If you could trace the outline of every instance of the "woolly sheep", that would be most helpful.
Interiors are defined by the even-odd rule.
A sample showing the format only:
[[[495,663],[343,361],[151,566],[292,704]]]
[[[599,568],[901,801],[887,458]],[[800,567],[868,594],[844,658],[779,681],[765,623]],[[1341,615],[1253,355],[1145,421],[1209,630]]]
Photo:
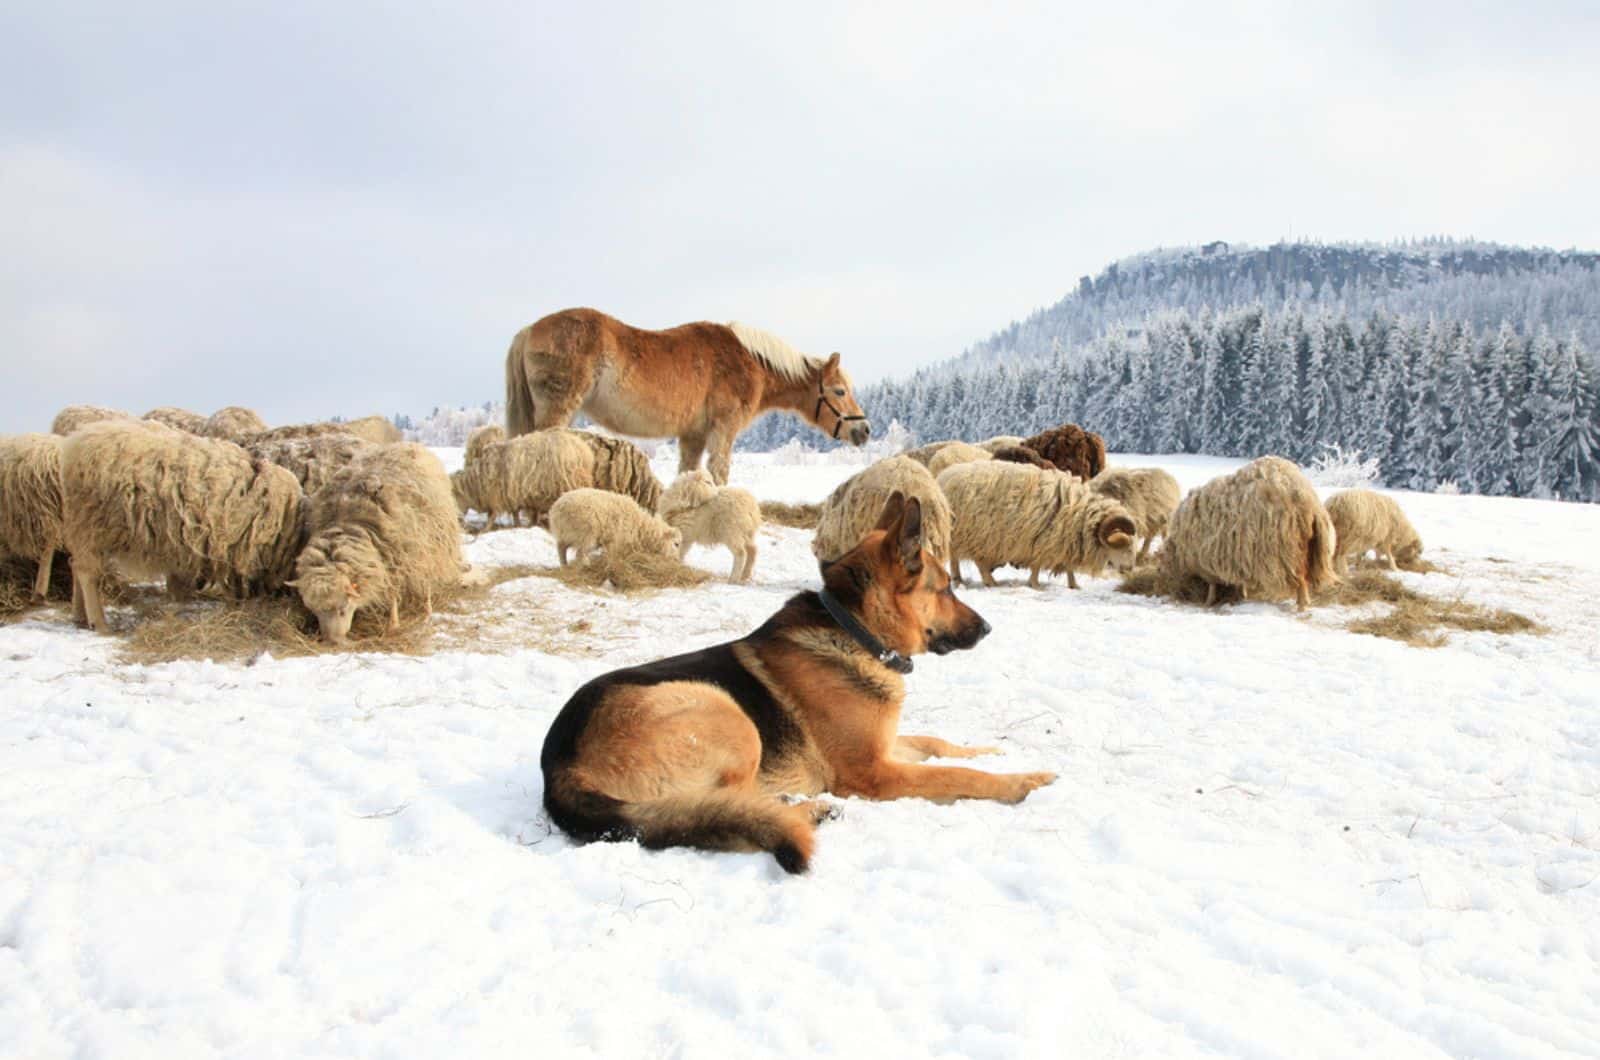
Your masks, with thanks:
[[[1120,501],[1134,518],[1142,542],[1137,559],[1140,563],[1147,557],[1152,541],[1166,532],[1171,516],[1181,500],[1181,490],[1177,481],[1171,474],[1160,468],[1106,468],[1088,482],[1089,487],[1096,492]]]
[[[451,482],[459,507],[469,507],[489,515],[491,526],[499,513],[527,513],[535,524],[543,522],[551,505],[563,494],[577,488],[598,488],[627,495],[651,512],[658,506],[661,488],[641,450],[629,442],[582,431],[561,428],[539,431],[498,442],[478,443],[475,454]]]
[[[161,423],[167,426],[193,434],[202,434],[206,421],[206,417],[185,409],[167,406],[150,410],[141,419]]]
[[[1047,469],[1056,470],[1055,465],[1032,450],[1020,445],[1002,446],[994,450],[993,459],[1000,461],[1024,464]]]
[[[591,488],[580,488],[563,493],[550,507],[548,517],[550,533],[554,536],[561,566],[568,566],[568,549],[574,550],[577,561],[598,550],[617,555],[644,553],[672,557],[680,553],[684,537],[680,532],[646,510],[631,498],[611,491]]]
[[[823,565],[833,562],[854,548],[875,526],[890,496],[897,491],[907,498],[916,497],[922,504],[924,547],[943,563],[949,554],[952,523],[951,508],[928,469],[906,453],[878,461],[845,481],[824,501],[812,544],[812,552]]]
[[[1069,587],[1077,588],[1075,572],[1099,573],[1108,565],[1125,570],[1133,566],[1135,522],[1122,503],[1094,492],[1068,473],[1009,462],[992,461],[959,465],[945,471],[937,480],[954,514],[954,536],[951,547],[951,575],[960,582],[959,561],[970,558],[978,568],[984,584],[994,586],[993,568],[1008,564],[1030,569],[1029,586],[1039,588],[1039,571],[1067,572]]]
[[[1270,600],[1293,595],[1300,610],[1308,606],[1311,593],[1337,580],[1333,570],[1334,525],[1310,483],[1294,464],[1280,457],[1260,457],[1232,474],[1219,477],[1190,492],[1173,512],[1160,556],[1161,569],[1173,578],[1201,578],[1207,585],[1207,605],[1215,603],[1219,586],[1236,588],[1247,598]]]
[[[1038,453],[1061,470],[1075,475],[1085,481],[1091,479],[1107,466],[1107,450],[1101,435],[1087,431],[1075,424],[1065,423],[1023,440],[1020,444]]]
[[[929,443],[903,451],[899,455],[915,461],[926,468],[937,454],[947,447],[961,443],[954,440],[942,440]]]
[[[929,461],[927,466],[931,474],[937,479],[938,475],[948,468],[959,464],[991,460],[993,455],[987,450],[964,442],[956,442],[940,449]]]
[[[333,434],[352,436],[372,444],[390,444],[401,440],[401,433],[389,420],[381,416],[373,415],[350,421],[331,421],[286,425],[254,432],[240,438],[241,444],[277,442]]]
[[[492,444],[506,441],[505,428],[498,424],[488,424],[473,431],[467,438],[463,456],[464,463],[470,463],[481,458],[486,447]]]
[[[236,593],[274,589],[284,581],[299,545],[302,490],[294,475],[224,440],[199,438],[157,423],[130,419],[92,424],[67,437],[62,448],[63,534],[74,572],[74,616],[102,633],[109,631],[98,589],[100,572],[110,563],[137,577],[167,576],[169,588],[180,597],[199,580],[232,587]]]
[[[1349,559],[1372,550],[1386,559],[1389,571],[1398,570],[1397,562],[1413,565],[1420,556],[1423,546],[1420,537],[1399,506],[1391,497],[1370,490],[1353,489],[1334,494],[1326,501],[1326,509],[1336,531],[1335,568],[1340,576],[1347,574]]]
[[[24,434],[0,438],[0,558],[17,557],[38,564],[33,594],[40,599],[47,597],[55,551],[63,547],[61,473],[61,438],[54,434]]]
[[[306,502],[306,543],[296,559],[293,586],[317,620],[323,638],[337,644],[345,642],[355,615],[366,608],[386,608],[391,632],[398,625],[402,608],[430,614],[436,593],[459,584],[464,570],[456,512],[443,466],[432,452],[415,442],[370,447],[337,472]]]
[[[1000,450],[1024,444],[1023,438],[1019,436],[996,436],[981,442],[977,443],[977,447],[996,455]]]
[[[372,448],[370,443],[358,437],[341,433],[329,433],[300,437],[274,437],[275,432],[269,431],[247,442],[244,448],[254,456],[286,468],[294,474],[307,494],[317,491],[336,473],[358,456]]]
[[[693,544],[727,546],[734,557],[729,581],[748,582],[756,556],[756,534],[762,519],[758,501],[746,490],[717,485],[708,471],[701,469],[682,473],[662,494],[659,513],[662,519],[681,534],[680,562]]]
[[[51,433],[61,436],[66,436],[89,424],[109,420],[123,420],[133,418],[128,414],[117,410],[91,405],[71,405],[64,408],[55,416],[51,426]]]
[[[267,425],[256,412],[247,408],[236,406],[227,406],[213,413],[204,423],[200,432],[204,437],[221,438],[236,441],[243,440],[267,430]]]

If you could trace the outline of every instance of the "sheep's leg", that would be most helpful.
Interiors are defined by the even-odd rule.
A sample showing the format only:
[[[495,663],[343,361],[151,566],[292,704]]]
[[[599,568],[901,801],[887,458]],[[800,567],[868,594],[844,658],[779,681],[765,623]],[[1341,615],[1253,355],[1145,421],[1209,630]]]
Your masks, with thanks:
[[[400,626],[399,599],[398,595],[391,595],[389,602],[390,606],[390,610],[389,621],[387,629],[387,633],[394,633]]]
[[[1031,568],[1028,584],[1030,588],[1036,589],[1042,589],[1039,579],[1039,568]]]
[[[1073,570],[1069,568],[1067,575],[1068,587],[1071,589],[1078,589],[1079,587]]]
[[[706,439],[704,435],[684,435],[678,437],[680,455],[679,474],[698,469],[706,446]]]
[[[559,540],[556,542],[558,554],[559,564],[562,568],[568,566],[568,553],[569,543]]]
[[[47,599],[55,549],[47,546],[43,551],[38,562],[38,569],[34,586],[34,595],[40,600]]]
[[[1335,570],[1338,576],[1343,577],[1347,577],[1349,570],[1349,558],[1347,554],[1342,553],[1335,556]]]
[[[995,587],[997,584],[993,576],[993,567],[984,565],[980,563],[978,565],[983,584],[988,587]]]
[[[1399,569],[1392,553],[1387,552],[1384,554],[1387,561],[1387,567],[1390,572],[1398,572]]]
[[[98,633],[105,634],[110,632],[109,624],[106,618],[98,584],[100,569],[92,565],[80,565],[74,560],[74,576],[82,593],[82,606],[90,627]]]
[[[1153,539],[1153,535],[1147,535],[1144,539],[1135,561],[1135,565],[1142,565],[1147,559]]]
[[[691,542],[686,539],[680,541],[678,549],[678,558],[680,563],[684,562],[691,547]]]
[[[195,590],[195,585],[193,580],[177,573],[170,573],[166,575],[165,584],[168,595],[175,601],[181,602],[188,601],[192,596]]]
[[[947,570],[954,584],[961,586],[965,584],[962,577],[960,559],[957,555],[952,547],[949,552],[947,563]]]
[[[743,558],[743,570],[738,580],[742,583],[748,583],[751,579],[758,548],[752,539],[745,547]]]
[[[79,626],[84,626],[88,624],[81,583],[77,576],[78,565],[75,561],[70,564],[73,573],[72,582],[72,612],[74,623]]]
[[[1217,587],[1216,583],[1207,581],[1207,593],[1205,602],[1205,606],[1210,607],[1215,606],[1217,595]]]
[[[1306,581],[1303,577],[1298,580],[1296,591],[1297,610],[1304,611],[1308,608],[1310,601],[1309,589]]]

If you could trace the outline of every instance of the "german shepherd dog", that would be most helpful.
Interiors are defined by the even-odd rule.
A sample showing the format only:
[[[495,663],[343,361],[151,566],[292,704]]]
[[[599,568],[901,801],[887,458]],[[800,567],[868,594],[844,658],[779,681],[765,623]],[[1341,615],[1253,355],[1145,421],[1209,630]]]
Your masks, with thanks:
[[[897,735],[909,655],[972,648],[991,628],[952,594],[948,572],[923,548],[921,504],[898,493],[890,497],[876,527],[850,552],[823,569],[824,590],[798,593],[752,634],[726,644],[602,675],[581,687],[557,715],[543,745],[544,804],[552,821],[579,841],[636,839],[649,849],[684,846],[723,851],[767,851],[790,873],[805,872],[813,852],[815,825],[832,815],[826,802],[786,803],[783,794],[861,796],[872,799],[919,797],[941,802],[977,797],[1015,804],[1056,777],[1051,773],[994,774],[961,767],[919,764],[928,757],[969,758],[998,749],[964,747],[933,737]]]

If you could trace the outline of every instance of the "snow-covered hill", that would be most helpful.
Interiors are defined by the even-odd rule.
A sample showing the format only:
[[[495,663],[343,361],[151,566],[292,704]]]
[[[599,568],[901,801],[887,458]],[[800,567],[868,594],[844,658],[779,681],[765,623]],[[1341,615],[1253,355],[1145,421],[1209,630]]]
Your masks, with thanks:
[[[543,819],[537,754],[550,718],[579,683],[604,670],[742,635],[815,576],[805,531],[765,527],[754,582],[630,597],[583,593],[536,576],[497,587],[504,616],[480,652],[126,666],[113,641],[73,629],[59,608],[0,629],[0,1052],[5,1057],[736,1055],[741,1056],[1595,1056],[1600,1038],[1600,556],[1600,507],[1537,501],[1398,494],[1445,573],[1402,576],[1428,593],[1518,609],[1551,627],[1548,635],[1453,634],[1447,647],[1425,651],[1344,631],[1350,613],[1252,604],[1211,612],[1118,594],[1106,579],[1030,592],[1015,573],[1002,588],[962,594],[996,629],[975,651],[917,661],[903,728],[1006,749],[984,768],[1056,770],[1061,778],[1020,805],[850,802],[821,832],[812,874],[787,879],[769,857],[572,845]],[[767,499],[820,500],[852,466],[738,455],[734,480]],[[555,563],[543,531],[505,530],[470,544],[475,563]],[[1120,459],[1165,464],[1189,487],[1235,464],[1206,457]],[[727,554],[695,552],[690,559],[723,576]]]

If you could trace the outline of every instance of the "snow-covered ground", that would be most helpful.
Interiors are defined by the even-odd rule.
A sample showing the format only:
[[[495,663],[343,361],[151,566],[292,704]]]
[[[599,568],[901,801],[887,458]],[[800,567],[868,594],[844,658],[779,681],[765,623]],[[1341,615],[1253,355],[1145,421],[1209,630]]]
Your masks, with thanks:
[[[1015,571],[1001,588],[963,593],[996,629],[975,651],[917,661],[903,728],[1006,749],[982,768],[1057,771],[1061,778],[1020,805],[846,802],[842,819],[823,826],[811,875],[788,879],[769,857],[572,845],[543,820],[537,757],[548,721],[577,684],[604,670],[742,635],[815,576],[804,531],[764,528],[754,582],[630,597],[585,594],[536,576],[493,590],[507,617],[483,638],[488,651],[409,657],[359,654],[237,664],[122,665],[113,641],[73,629],[57,609],[0,630],[0,1057],[29,1058],[368,1056],[1421,1056],[1600,1056],[1600,615],[1600,508],[1518,500],[1402,495],[1442,573],[1403,576],[1426,591],[1522,610],[1552,627],[1547,637],[1453,633],[1447,647],[1427,651],[1343,631],[1348,614],[1249,604],[1214,613],[1115,593],[1106,579],[1030,592]],[[819,500],[854,467],[736,455],[734,481],[768,499]],[[475,563],[554,564],[544,532],[507,529],[470,544]],[[1214,458],[1121,458],[1167,465],[1188,487],[1234,465]],[[695,551],[690,560],[725,575],[727,553]]]

